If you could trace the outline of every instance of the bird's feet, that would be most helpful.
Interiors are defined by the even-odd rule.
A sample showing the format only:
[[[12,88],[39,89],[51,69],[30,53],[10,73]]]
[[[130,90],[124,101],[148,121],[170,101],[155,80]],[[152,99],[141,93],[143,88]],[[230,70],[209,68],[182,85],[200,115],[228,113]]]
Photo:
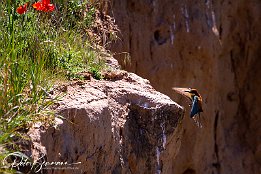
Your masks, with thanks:
[[[200,121],[200,116],[194,116],[193,119],[194,121],[197,126],[197,127],[202,128],[203,127]]]

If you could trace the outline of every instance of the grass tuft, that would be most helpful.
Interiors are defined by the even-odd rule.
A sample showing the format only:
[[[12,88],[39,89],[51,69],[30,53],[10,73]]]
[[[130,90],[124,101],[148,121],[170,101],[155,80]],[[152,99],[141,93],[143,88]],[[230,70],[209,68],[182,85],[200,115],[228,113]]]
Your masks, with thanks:
[[[75,1],[71,0],[54,2],[55,10],[51,12],[38,11],[32,7],[34,0],[28,3],[26,12],[22,14],[16,13],[16,8],[26,3],[26,1],[22,0],[15,1],[9,0],[0,1],[0,160],[11,151],[20,151],[18,142],[25,138],[26,130],[33,124],[40,121],[46,124],[52,124],[55,114],[49,107],[58,99],[50,97],[49,92],[53,85],[54,79],[64,78],[68,80],[78,78],[80,72],[87,71],[91,72],[96,79],[102,79],[101,71],[105,68],[104,62],[100,57],[99,51],[93,49],[93,44],[86,33],[92,26],[97,8],[87,1]],[[12,172],[0,162],[0,173]]]

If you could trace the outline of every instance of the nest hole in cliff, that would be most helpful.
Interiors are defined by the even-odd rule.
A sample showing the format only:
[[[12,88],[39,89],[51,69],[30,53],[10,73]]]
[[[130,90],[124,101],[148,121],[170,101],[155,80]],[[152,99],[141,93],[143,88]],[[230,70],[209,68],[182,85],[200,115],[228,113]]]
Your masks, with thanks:
[[[167,38],[163,36],[162,32],[160,30],[156,30],[154,33],[154,38],[156,42],[160,45],[164,44],[165,42],[166,44]]]
[[[189,168],[187,169],[182,173],[185,174],[195,174],[196,173],[194,169]]]

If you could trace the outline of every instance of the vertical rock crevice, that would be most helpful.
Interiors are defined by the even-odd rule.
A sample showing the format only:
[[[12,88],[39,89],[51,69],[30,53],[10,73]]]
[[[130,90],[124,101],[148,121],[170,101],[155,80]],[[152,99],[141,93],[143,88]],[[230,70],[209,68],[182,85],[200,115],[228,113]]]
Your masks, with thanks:
[[[220,112],[216,111],[214,123],[214,132],[213,130],[214,134],[214,149],[216,160],[213,164],[212,164],[215,169],[216,169],[217,173],[218,174],[220,174],[221,169],[221,165],[219,157],[219,148],[217,140],[218,125],[219,119],[219,113]]]

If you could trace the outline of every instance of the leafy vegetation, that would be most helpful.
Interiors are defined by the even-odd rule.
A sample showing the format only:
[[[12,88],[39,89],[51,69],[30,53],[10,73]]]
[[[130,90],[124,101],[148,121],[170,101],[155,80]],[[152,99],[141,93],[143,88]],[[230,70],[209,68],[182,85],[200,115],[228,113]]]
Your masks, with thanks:
[[[33,1],[27,2],[23,0],[5,0],[0,2],[0,102],[0,160],[3,159],[4,154],[11,150],[19,150],[19,140],[24,138],[24,134],[30,125],[36,122],[41,121],[47,124],[53,123],[54,113],[48,109],[55,101],[48,93],[53,84],[51,83],[54,79],[62,77],[69,80],[78,77],[78,73],[82,71],[90,71],[96,79],[102,79],[101,71],[104,67],[104,63],[99,57],[99,52],[95,51],[85,32],[93,23],[95,11],[95,7],[89,1],[71,0],[66,1],[58,0],[52,5],[49,0],[44,0],[37,2]],[[0,173],[8,171],[2,168],[0,161]],[[41,7],[41,2],[45,5]]]

